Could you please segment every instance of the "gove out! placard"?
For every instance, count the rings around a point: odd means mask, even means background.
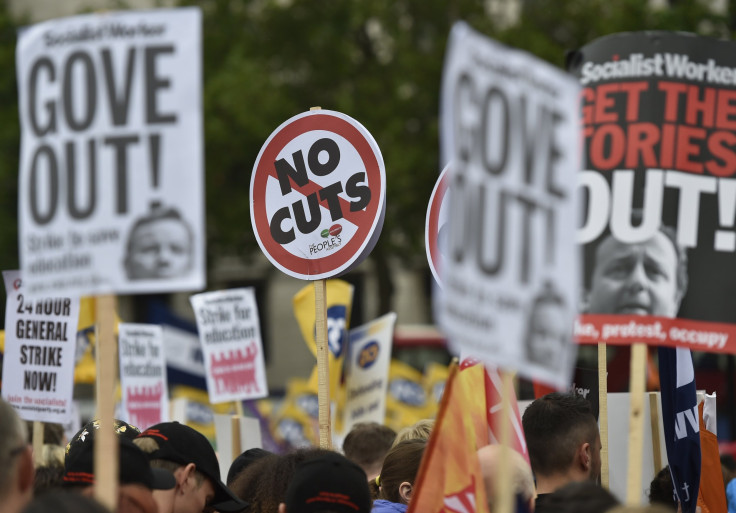
[[[379,148],[370,133],[357,121],[341,113],[327,110],[314,110],[291,117],[273,132],[262,147],[253,169],[250,191],[251,220],[256,237],[263,252],[274,265],[288,275],[305,280],[316,280],[337,276],[357,266],[372,250],[380,234],[385,212],[385,168]]]

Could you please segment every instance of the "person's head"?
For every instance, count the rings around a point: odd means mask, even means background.
[[[130,230],[124,264],[128,278],[132,280],[145,279],[153,279],[179,277],[190,271],[193,263],[193,234],[189,226],[176,209],[170,208],[157,208],[143,217],[138,219]]]
[[[358,465],[339,454],[333,452],[319,455],[298,464],[286,491],[285,501],[279,504],[278,513],[370,513],[372,504],[365,472]]]
[[[38,466],[35,469],[35,475],[33,492],[33,496],[37,497],[52,490],[60,489],[63,484],[64,467],[62,462],[62,465]]]
[[[174,476],[166,470],[151,468],[146,456],[128,437],[118,435],[118,501],[116,509],[117,513],[157,513],[157,507],[152,491],[173,489],[175,483]],[[98,431],[93,429],[85,436],[72,441],[72,447],[66,457],[63,478],[63,485],[66,490],[91,496],[96,479],[94,457],[96,449],[94,440]]]
[[[30,445],[26,442],[26,432],[25,425],[10,404],[0,398],[0,502],[3,506],[3,511],[10,513],[17,513],[31,499],[33,491],[34,471],[31,449]]]
[[[556,490],[547,497],[545,503],[545,511],[557,511],[561,513],[600,513],[607,512],[621,503],[618,500],[611,492],[591,481],[584,481],[582,482],[572,482],[567,484]]]
[[[522,417],[522,422],[533,472],[536,478],[538,493],[549,493],[569,482],[590,480],[595,481],[600,477],[601,465],[600,455],[601,443],[598,427],[589,402],[581,397],[571,394],[553,392],[535,400],[527,408]]]
[[[410,439],[401,442],[391,449],[386,455],[378,482],[380,489],[378,498],[397,503],[408,504],[412,497],[414,484],[426,445],[426,440]]]
[[[678,502],[674,493],[674,489],[669,466],[668,464],[658,472],[650,483],[649,494],[649,500],[650,504],[656,504],[665,505],[676,509]]]
[[[415,423],[400,430],[393,441],[392,447],[394,447],[403,441],[412,439],[429,440],[435,422],[434,419],[421,419]]]
[[[511,473],[512,492],[525,503],[531,512],[534,508],[535,488],[532,472],[524,457],[512,448],[508,448],[506,465],[501,471]],[[495,482],[501,459],[501,445],[489,445],[480,448],[477,452],[485,487],[489,511],[494,511],[494,504],[496,496],[495,489]]]
[[[256,461],[266,456],[274,454],[266,450],[259,448],[252,448],[246,450],[235,459],[230,466],[226,480],[226,483],[228,487],[233,483],[235,479],[243,470]]]
[[[27,506],[22,513],[77,513],[81,512],[90,513],[111,513],[108,509],[91,497],[70,491],[54,490],[35,498]]]
[[[281,503],[286,501],[286,494],[287,488],[292,479],[299,464],[310,459],[334,452],[324,449],[310,447],[294,450],[285,454],[265,456],[249,466],[237,476],[231,486],[232,492],[243,500],[250,503],[250,512],[275,512]]]
[[[593,249],[594,264],[588,275],[586,304],[584,310],[589,313],[610,314],[653,315],[675,317],[687,288],[687,255],[684,249],[677,244],[674,229],[663,225],[650,239],[639,243],[630,244],[622,243],[609,234],[601,239]]]
[[[346,457],[360,466],[366,474],[368,479],[374,479],[380,473],[384,458],[391,446],[397,434],[393,429],[375,422],[362,422],[354,425],[343,441],[343,451]]]
[[[214,450],[205,436],[188,426],[175,422],[165,422],[152,426],[144,431],[133,442],[148,455],[152,467],[166,469],[172,472],[176,480],[176,486],[173,493],[156,493],[154,497],[159,505],[159,513],[201,513],[207,509],[212,508],[223,513],[242,511],[248,505],[235,497],[221,480],[219,466]]]
[[[525,340],[525,346],[528,360],[550,366],[552,362],[559,361],[565,353],[564,348],[571,343],[572,329],[571,319],[568,314],[564,299],[554,288],[551,282],[546,282],[542,291],[534,299],[531,305]]]

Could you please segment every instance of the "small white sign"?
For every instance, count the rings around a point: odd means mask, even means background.
[[[457,23],[452,30],[444,67],[441,101],[441,139],[443,160],[450,163],[446,257],[442,269],[443,294],[439,294],[439,320],[454,351],[476,355],[490,365],[519,371],[522,376],[560,386],[569,382],[575,355],[572,333],[579,293],[579,250],[575,238],[577,206],[577,177],[580,170],[579,85],[574,77],[527,53],[503,46],[470,29],[465,23]]]
[[[203,289],[205,281],[204,197],[201,82],[201,10],[193,8],[98,13],[51,20],[30,27],[20,33],[16,53],[21,129],[19,184],[19,241],[21,266],[29,293],[36,295],[162,292]]]
[[[392,312],[360,327],[350,330],[348,356],[345,363],[347,397],[345,407],[344,432],[348,433],[354,424],[361,422],[376,422],[382,425],[385,420],[386,400],[393,335],[397,315]]]
[[[195,313],[205,362],[207,384],[210,402],[214,404],[228,401],[252,399],[266,397],[268,393],[257,307],[253,288],[242,288],[191,295],[190,300]]]
[[[143,430],[153,425],[169,421],[169,405],[162,329],[159,325],[120,323],[118,340],[119,344],[120,377],[122,393],[122,404],[124,417],[130,423]]]
[[[7,295],[5,322],[5,349],[3,361],[2,397],[18,411],[20,417],[26,420],[67,424],[72,418],[73,385],[77,327],[79,318],[79,297],[55,297],[51,298],[35,297],[31,300],[26,295],[21,273],[17,271],[2,271]]]

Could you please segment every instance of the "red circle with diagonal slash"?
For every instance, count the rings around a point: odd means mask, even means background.
[[[335,111],[317,110],[300,114],[286,121],[273,132],[263,146],[255,163],[251,179],[250,198],[251,220],[257,241],[264,253],[274,265],[287,274],[300,279],[315,280],[336,276],[356,265],[372,250],[382,227],[385,204],[385,172],[383,160],[379,149],[371,134],[359,123],[350,117]],[[303,134],[316,130],[330,132],[345,139],[357,152],[364,167],[367,185],[371,192],[371,199],[363,210],[355,212],[343,209],[344,218],[357,227],[356,233],[336,251],[321,258],[304,258],[293,254],[272,238],[266,206],[266,189],[270,178],[277,179],[275,165],[280,153],[292,141]],[[305,196],[320,190],[320,186],[310,180],[306,186],[299,187],[292,181],[292,188]],[[291,205],[292,201],[283,200],[283,204],[277,203],[278,208]],[[327,200],[319,199],[320,206],[327,207]],[[348,205],[344,198],[340,198],[344,206]],[[306,154],[309,148],[305,147],[302,152]]]
[[[428,207],[425,226],[425,247],[431,271],[437,283],[441,285],[440,271],[442,267],[442,254],[438,246],[439,231],[441,227],[439,217],[441,208],[445,198],[448,184],[448,172],[449,166],[446,166],[441,173],[436,183],[431,195]]]

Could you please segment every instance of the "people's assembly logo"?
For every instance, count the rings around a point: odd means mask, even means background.
[[[379,354],[379,345],[377,341],[370,341],[361,349],[357,357],[357,364],[360,368],[365,369],[369,368],[375,363],[378,358]]]
[[[424,405],[426,401],[426,395],[423,387],[419,384],[403,378],[396,378],[391,381],[389,385],[389,392],[394,398],[403,403],[413,406],[419,407]]]
[[[334,111],[320,110],[297,115],[284,123],[273,132],[260,151],[251,177],[251,218],[257,241],[267,258],[285,273],[298,278],[310,280],[329,278],[351,269],[362,261],[374,247],[383,224],[385,209],[385,171],[382,156],[374,139],[362,125],[348,116]]]

